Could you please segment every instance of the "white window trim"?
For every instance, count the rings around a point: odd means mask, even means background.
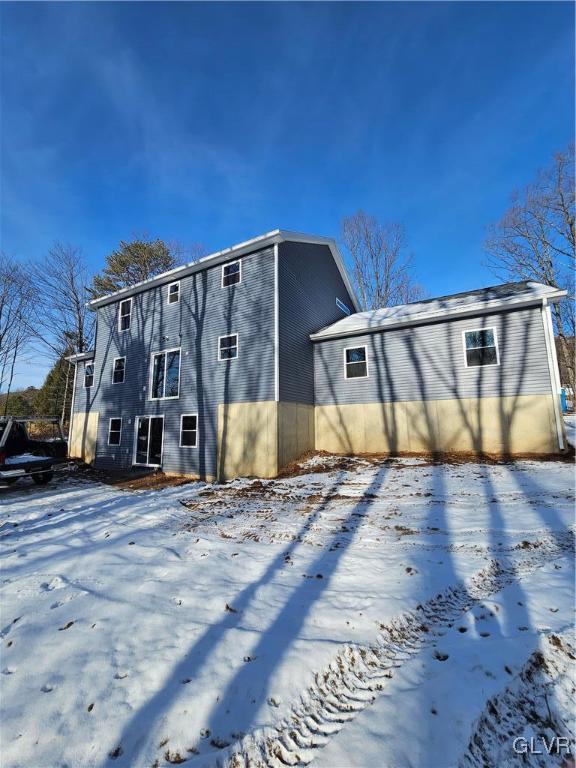
[[[176,281],[174,282],[169,284],[167,290],[167,305],[170,306],[181,303],[180,302],[180,292],[181,290],[180,281]],[[177,284],[178,288],[178,298],[176,301],[170,302],[170,289]]]
[[[199,422],[197,413],[189,413],[187,414],[181,414],[180,422],[179,443],[179,448],[197,448],[198,446]],[[196,417],[196,428],[195,432],[196,434],[195,445],[182,445],[182,431],[183,419],[186,417]],[[188,431],[193,431],[191,430],[185,430]]]
[[[369,378],[369,371],[368,352],[367,345],[355,345],[353,346],[345,347],[343,351],[344,372],[344,376],[345,380],[352,381],[360,380]],[[349,377],[347,374],[348,370],[347,368],[346,353],[348,350],[361,349],[363,348],[365,351],[366,376]]]
[[[149,372],[149,378],[148,399],[151,401],[158,401],[175,399],[179,399],[181,376],[182,357],[181,348],[171,348],[164,350],[160,350],[151,353]],[[171,352],[176,352],[177,350],[180,354],[179,363],[178,394],[179,395],[172,396],[152,397],[153,378],[154,360],[155,356],[162,354],[166,355]],[[164,392],[165,390],[165,381],[164,379]]]
[[[93,387],[94,383],[95,371],[93,362],[86,362],[84,367],[83,386],[84,389],[90,389]],[[93,370],[92,379],[92,384],[89,386],[86,385],[86,368],[88,365],[92,365]]]
[[[496,327],[488,326],[489,327],[473,328],[467,328],[462,331],[462,339],[464,363],[466,370],[476,370],[480,368],[495,367],[500,365],[499,347]],[[494,344],[496,351],[496,363],[489,363],[484,365],[470,366],[467,361],[466,334],[468,333],[480,331],[487,331],[490,330],[493,332]]]
[[[121,446],[123,421],[122,417],[110,417],[109,420],[108,439],[108,443],[107,441],[108,446],[117,447]],[[110,441],[111,429],[111,425],[113,420],[120,420],[120,431],[119,429],[120,438],[119,443],[112,444]],[[117,431],[119,430],[114,430]]]
[[[239,334],[236,332],[232,333],[226,334],[218,337],[218,341],[217,354],[219,362],[233,362],[239,358]],[[233,336],[237,337],[236,338],[236,345],[237,353],[235,357],[231,358],[223,358],[220,356],[221,352],[220,344],[220,340],[224,338],[229,338]]]
[[[347,316],[351,316],[352,312],[348,306],[338,297],[337,296],[335,300],[337,308],[341,311]]]
[[[241,284],[242,280],[242,259],[238,259],[229,262],[225,264],[222,264],[221,273],[221,288],[230,288]],[[224,285],[224,270],[225,268],[237,263],[239,266],[239,278],[238,282],[230,285]]]
[[[132,464],[135,466],[162,467],[165,432],[165,422],[163,414],[141,414],[136,416],[134,427],[134,436],[133,459]],[[155,418],[161,418],[163,423],[161,452],[161,464],[144,464],[136,462],[137,448],[138,422],[140,418],[146,418],[150,419]],[[150,438],[150,425],[149,423],[148,442]]]
[[[112,384],[124,384],[125,382],[126,368],[126,356],[121,356],[113,359],[112,374]],[[114,381],[115,365],[117,360],[124,360],[124,377],[122,381],[118,382]]]
[[[131,328],[131,321],[133,305],[133,300],[131,296],[129,298],[121,300],[118,305],[118,329],[119,333],[129,331]],[[126,302],[130,302],[130,312],[128,316],[130,317],[130,323],[128,328],[124,329],[121,328],[121,322],[122,316],[121,311],[122,305],[126,303]]]

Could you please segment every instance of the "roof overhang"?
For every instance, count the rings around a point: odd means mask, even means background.
[[[567,291],[558,289],[544,296],[528,296],[505,300],[497,299],[485,302],[481,302],[451,309],[443,309],[419,314],[406,319],[393,320],[369,327],[329,331],[330,326],[325,330],[310,335],[310,339],[315,342],[331,339],[364,335],[396,329],[468,317],[486,315],[494,312],[510,310],[533,306],[545,306],[550,303],[555,303],[567,296]]]
[[[95,351],[87,351],[89,352],[78,353],[68,356],[64,359],[72,363],[80,362],[85,360],[89,360],[93,359],[95,355]]]
[[[203,257],[195,261],[163,273],[150,279],[91,301],[86,305],[91,309],[96,309],[100,307],[134,295],[146,290],[178,280],[186,276],[227,261],[283,242],[297,242],[328,246],[351,298],[356,311],[360,311],[360,306],[354,291],[341,254],[334,239],[278,229]]]

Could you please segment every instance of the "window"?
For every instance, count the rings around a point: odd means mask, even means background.
[[[234,359],[238,357],[238,334],[233,334],[231,335],[219,337],[219,360],[222,361]]]
[[[466,367],[474,367],[495,365],[499,365],[499,359],[496,335],[496,330],[492,328],[463,331],[464,341],[465,361]]]
[[[119,446],[121,442],[122,418],[110,418],[109,422],[108,445]]]
[[[368,374],[367,351],[366,346],[359,346],[361,347],[347,348],[344,351],[345,367],[345,379],[367,378]]]
[[[193,414],[189,415],[181,415],[180,434],[180,447],[197,447],[198,427],[198,419],[197,414]]]
[[[339,309],[345,314],[349,316],[350,314],[351,316],[351,311],[347,305],[342,301],[338,298],[336,298],[336,304]]]
[[[222,287],[225,287],[241,283],[241,261],[236,261],[222,266]]]
[[[174,304],[179,302],[180,294],[180,282],[176,282],[168,285],[168,298],[167,300],[168,304]]]
[[[131,323],[132,299],[130,298],[120,302],[119,307],[119,331],[125,331],[130,329]]]
[[[94,378],[94,363],[86,363],[85,367],[84,376],[84,387],[89,388],[93,386]]]
[[[113,384],[123,383],[125,379],[125,357],[121,357],[119,358],[115,358],[113,364]]]
[[[180,349],[156,353],[152,357],[152,369],[151,388],[150,399],[160,399],[177,398],[179,394],[180,354]]]

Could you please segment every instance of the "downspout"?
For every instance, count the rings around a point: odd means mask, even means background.
[[[279,369],[279,277],[278,273],[279,255],[279,244],[275,242],[274,247],[274,390],[275,412],[276,450],[275,465],[275,474],[279,473],[280,465],[280,444],[281,438],[280,415]]]
[[[553,401],[553,408],[559,447],[560,451],[564,451],[566,447],[564,433],[564,428],[562,416],[560,409],[560,380],[554,338],[550,307],[545,296],[542,300],[542,306],[541,310],[550,378]]]

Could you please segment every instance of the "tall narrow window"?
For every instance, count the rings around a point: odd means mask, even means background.
[[[180,354],[180,350],[171,350],[154,354],[152,358],[151,385],[151,390],[150,395],[151,399],[158,399],[177,398],[179,394]]]
[[[222,266],[222,287],[225,287],[241,283],[241,261],[235,261]]]
[[[84,380],[84,387],[89,388],[93,386],[94,378],[94,363],[85,363]]]
[[[234,359],[238,357],[238,334],[233,334],[231,335],[219,337],[219,360],[222,361]]]
[[[180,294],[180,282],[176,282],[168,285],[168,298],[167,300],[168,304],[174,304],[179,302]]]
[[[110,418],[109,422],[108,445],[117,446],[121,445],[121,440],[122,418]]]
[[[347,348],[344,350],[345,360],[345,379],[351,379],[364,378],[368,377],[368,370],[367,351],[366,346],[359,346],[361,347]]]
[[[126,357],[121,357],[119,358],[115,358],[113,364],[113,383],[116,384],[123,383],[125,379],[125,365]]]
[[[198,419],[197,414],[181,415],[180,436],[180,447],[197,447],[198,427]]]
[[[120,302],[119,307],[119,331],[125,331],[130,329],[131,323],[132,302],[132,298],[130,298]]]
[[[499,359],[496,332],[494,328],[484,328],[464,332],[465,361],[466,367],[473,367],[499,365]]]

